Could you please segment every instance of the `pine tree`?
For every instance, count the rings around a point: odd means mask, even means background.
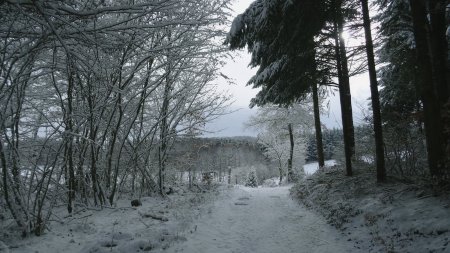
[[[328,159],[333,159],[335,149],[338,143],[338,140],[341,138],[342,134],[340,134],[340,131],[336,129],[326,129],[328,130],[324,131],[324,153],[325,159],[330,160]]]
[[[447,6],[447,0],[432,0],[420,1],[410,0],[411,14],[413,25],[417,63],[417,90],[421,97],[423,105],[425,131],[427,146],[428,161],[431,174],[439,181],[449,180],[450,170],[450,160],[447,156],[450,149],[450,135],[448,131],[450,128],[450,79],[447,64],[448,44],[446,36],[446,32],[447,26],[445,17]]]
[[[383,88],[380,92],[380,100],[384,124],[389,127],[394,127],[399,124],[407,123],[405,124],[414,123],[416,119],[410,116],[422,110],[422,108],[419,97],[416,91],[415,68],[417,64],[415,56],[415,43],[412,25],[412,19],[409,10],[409,0],[394,0],[381,5],[381,10],[378,19],[380,22],[380,34],[383,42],[378,52],[380,62],[384,64],[379,69],[380,84]]]
[[[243,14],[237,16],[234,20],[226,42],[232,50],[247,46],[252,55],[250,66],[259,66],[257,73],[251,79],[248,84],[261,89],[252,101],[252,105],[263,105],[269,102],[280,105],[288,105],[303,97],[310,91],[311,83],[316,83],[315,43],[314,38],[321,30],[325,23],[328,14],[326,2],[321,0],[291,1],[277,1],[257,0],[251,4]]]
[[[368,67],[370,83],[371,97],[373,116],[373,126],[375,134],[376,157],[377,177],[377,182],[384,182],[386,179],[386,174],[384,154],[384,148],[382,131],[382,127],[378,86],[377,76],[375,66],[375,61],[374,48],[371,29],[371,22],[369,12],[368,0],[361,0],[362,11],[363,15],[363,24],[365,32],[365,37]]]
[[[247,178],[245,184],[245,186],[250,187],[256,188],[258,186],[258,182],[256,172],[254,171],[252,171],[248,173]]]
[[[448,155],[449,145],[449,131],[444,130],[450,121],[445,119],[448,115],[450,102],[449,67],[447,60],[448,48],[445,31],[446,29],[445,14],[448,1],[442,0],[426,0],[422,1],[404,0],[398,0],[388,1],[380,0],[381,11],[379,16],[381,27],[380,32],[383,41],[380,53],[380,59],[383,65],[380,69],[380,83],[383,87],[380,97],[385,126],[391,134],[403,144],[409,143],[411,134],[417,133],[415,126],[422,132],[422,122],[425,128],[426,144],[430,173],[440,180],[448,173],[449,167]]]
[[[305,158],[305,162],[309,163],[307,162],[317,161],[317,148],[315,139],[314,135],[309,135],[308,137],[306,151]]]
[[[247,47],[252,54],[251,66],[259,66],[257,73],[248,83],[256,88],[262,88],[251,102],[251,107],[264,105],[268,103],[273,103],[278,105],[287,106],[306,97],[312,90],[313,91],[316,134],[318,149],[319,163],[323,166],[323,154],[317,84],[329,83],[330,70],[326,67],[318,66],[320,62],[329,62],[326,60],[318,62],[316,36],[320,34],[327,20],[331,19],[333,6],[327,1],[310,0],[302,1],[275,1],[257,0],[242,14],[236,17],[234,21],[226,42],[233,49]]]

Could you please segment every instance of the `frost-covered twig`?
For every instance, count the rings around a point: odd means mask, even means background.
[[[168,218],[164,216],[151,213],[143,213],[139,212],[140,216],[146,218],[150,218],[162,221],[168,221]]]
[[[145,228],[150,228],[150,225],[146,224],[140,217],[139,220],[139,221],[147,227]]]

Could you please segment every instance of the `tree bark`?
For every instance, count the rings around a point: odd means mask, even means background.
[[[73,100],[74,80],[72,71],[72,63],[67,63],[68,80],[67,95],[67,110],[65,114],[65,133],[64,131],[65,139],[65,155],[64,160],[68,170],[68,207],[68,213],[72,213],[73,209],[73,203],[75,196],[75,177],[73,157]]]
[[[350,88],[349,85],[349,76],[347,59],[345,41],[341,35],[343,31],[343,20],[341,6],[342,5],[341,1],[337,1],[336,8],[336,17],[334,25],[336,58],[339,83],[339,93],[340,97],[344,143],[345,158],[346,166],[346,176],[352,176],[352,162],[355,151],[355,146],[353,122]]]
[[[439,99],[440,107],[442,108],[449,102],[450,92],[450,82],[449,78],[450,74],[447,64],[448,56],[448,44],[446,36],[447,25],[446,22],[446,12],[447,0],[429,0],[429,5],[431,32],[430,36],[432,61],[433,73],[433,77]]]
[[[167,123],[169,103],[171,87],[171,81],[169,77],[170,73],[170,68],[167,74],[165,87],[164,88],[163,102],[161,112],[160,135],[160,145],[158,153],[159,163],[158,179],[159,189],[161,195],[165,195],[164,190],[165,163],[166,157],[167,146],[168,130],[168,123]]]
[[[11,214],[19,227],[24,228],[24,232],[26,233],[26,225],[25,223],[20,216],[14,205],[11,201],[12,201],[10,198],[8,189],[9,185],[8,180],[9,175],[8,174],[7,167],[6,156],[3,150],[3,143],[0,137],[0,164],[2,168],[2,174],[3,190],[4,198],[8,208],[9,209]],[[13,192],[12,195],[14,194]]]
[[[438,97],[441,115],[440,116],[442,130],[441,147],[443,157],[438,162],[440,178],[449,182],[450,180],[450,67],[448,56],[447,26],[446,13],[449,2],[446,0],[429,0],[429,6],[431,30],[431,49],[433,73],[434,82]]]
[[[424,113],[424,122],[427,148],[428,162],[431,175],[439,178],[441,176],[439,170],[439,164],[445,157],[445,153],[443,150],[442,142],[443,140],[442,135],[441,116],[438,96],[435,88],[433,84],[434,83],[432,63],[430,52],[430,45],[429,41],[430,35],[430,27],[428,21],[426,7],[424,1],[410,0],[411,11],[413,22],[413,26],[416,45],[417,60],[418,64],[417,69],[417,83],[419,90],[418,92],[422,98]]]
[[[280,156],[278,156],[279,174],[279,184],[281,185],[283,178],[283,174],[282,161]]]
[[[294,179],[294,175],[292,165],[293,158],[294,142],[293,134],[292,123],[289,123],[288,126],[289,135],[290,145],[289,155],[288,164],[288,169],[287,167],[288,173],[287,180],[288,182],[292,182]]]
[[[112,170],[112,159],[114,152],[113,154],[115,144],[118,137],[120,126],[121,128],[122,119],[124,114],[123,110],[122,101],[121,89],[119,88],[118,100],[119,116],[116,127],[113,131],[113,138],[112,147],[108,163],[109,174],[108,176],[110,179],[110,194],[108,198],[111,206],[113,205],[114,197],[117,185],[118,173],[118,169],[119,165],[117,160],[115,167],[113,172]],[[117,159],[120,159],[120,152],[118,152],[117,155]]]
[[[377,182],[382,182],[386,181],[386,174],[384,154],[384,149],[382,129],[381,115],[379,95],[378,89],[378,85],[376,73],[374,52],[369,11],[368,4],[368,0],[361,0],[363,16],[365,34],[366,50],[368,63],[368,67],[370,82],[371,97],[373,116],[373,126],[375,135],[376,157],[377,178]]]
[[[318,88],[316,84],[312,84],[313,98],[314,115],[315,127],[315,132],[317,151],[317,155],[318,159],[319,167],[324,167],[324,158],[323,143],[321,127],[320,112],[319,108],[318,93]]]

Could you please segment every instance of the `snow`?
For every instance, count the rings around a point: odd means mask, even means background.
[[[413,184],[393,178],[389,178],[388,182],[383,184],[376,184],[376,173],[373,167],[362,167],[354,168],[354,177],[345,176],[344,167],[334,166],[318,172],[306,178],[292,189],[292,194],[304,204],[323,216],[332,224],[341,231],[343,240],[350,240],[359,248],[363,249],[367,252],[450,252],[450,199],[448,193],[436,197],[429,184]]]
[[[288,57],[284,56],[279,59],[271,63],[266,67],[259,73],[252,78],[249,82],[250,83],[258,83],[256,84],[262,83],[267,80],[271,79],[277,74],[281,71],[285,64],[286,64],[287,58]],[[265,48],[259,43],[254,45],[255,46],[253,50],[258,54],[258,50],[262,48]]]
[[[314,163],[309,163],[304,165],[303,168],[306,176],[314,174],[319,168],[319,166],[318,162],[312,162]],[[337,164],[336,160],[326,160],[325,162],[325,166],[327,167],[334,166]]]
[[[319,170],[296,185],[276,186],[277,179],[266,180],[269,187],[250,188],[241,186],[213,185],[211,189],[196,187],[193,192],[182,188],[165,198],[157,197],[141,197],[142,206],[131,208],[129,199],[118,200],[117,206],[95,209],[78,206],[74,214],[68,216],[63,205],[55,209],[53,220],[43,236],[20,239],[13,229],[14,223],[0,215],[0,252],[63,252],[67,253],[104,252],[141,252],[230,253],[235,252],[276,253],[300,252],[310,253],[345,252],[449,252],[450,246],[450,200],[448,196],[435,197],[428,188],[395,181],[381,185],[376,184],[374,171],[369,168],[355,169],[353,177],[346,177],[341,166],[334,166]],[[289,194],[290,190],[302,203],[292,200]],[[327,163],[335,164],[334,160]]]
[[[319,217],[293,201],[289,197],[289,186],[269,188],[262,187],[258,188],[236,187],[229,192],[209,210],[208,214],[203,215],[196,223],[196,231],[186,236],[187,240],[171,248],[166,252],[185,252],[189,253],[204,252],[224,253],[229,252],[281,253],[296,252],[306,252],[310,253],[319,252],[323,253],[330,252],[356,252],[351,243],[339,239],[339,234]]]
[[[290,186],[249,188],[241,186],[232,186],[222,185],[217,190],[193,192],[183,191],[168,196],[168,198],[154,197],[141,198],[142,206],[131,208],[129,200],[120,200],[116,207],[104,208],[100,210],[81,208],[71,216],[65,215],[64,206],[58,208],[56,215],[60,220],[52,222],[50,230],[40,237],[32,236],[22,240],[12,236],[8,240],[5,226],[0,239],[0,252],[63,252],[68,253],[83,252],[169,252],[204,253],[247,252],[263,253],[306,252],[355,252],[352,243],[339,239],[339,233],[325,222],[320,216],[314,214],[290,199],[289,194]],[[150,217],[157,217],[162,219],[154,219]]]
[[[178,193],[162,198],[157,196],[141,198],[142,206],[136,207],[131,207],[129,199],[122,199],[118,201],[117,206],[100,209],[78,207],[72,216],[68,216],[65,205],[57,208],[54,213],[53,221],[42,236],[32,236],[22,239],[9,228],[15,226],[11,220],[0,222],[0,252],[18,252],[23,253],[34,252],[49,253],[58,252],[73,253],[100,252],[139,252],[146,251],[157,252],[168,248],[176,242],[185,240],[183,234],[191,229],[192,222],[201,212],[202,208],[207,208],[216,198],[219,191],[214,189],[205,191],[190,191],[179,189]],[[151,217],[156,217],[162,219],[155,219]]]

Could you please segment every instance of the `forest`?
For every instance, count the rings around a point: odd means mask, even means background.
[[[212,182],[227,185],[245,185],[250,174],[259,179],[255,186],[275,177],[278,184],[299,182],[304,177],[302,167],[305,162],[317,161],[320,169],[325,169],[325,160],[336,159],[345,178],[357,177],[359,167],[368,167],[373,173],[374,187],[398,181],[422,185],[436,196],[446,195],[450,189],[450,2],[441,0],[255,0],[239,15],[232,14],[232,0],[73,0],[5,0],[0,3],[0,221],[22,237],[40,236],[49,231],[57,209],[63,206],[67,215],[76,215],[80,209],[113,208],[123,199],[140,199],[148,196],[166,198],[176,190],[206,192]],[[202,138],[206,124],[227,113],[233,97],[218,90],[218,79],[232,83],[233,78],[222,74],[221,69],[226,60],[233,57],[233,51],[245,49],[251,54],[250,66],[258,70],[247,84],[259,91],[248,105],[258,112],[248,120],[247,127],[259,130],[258,137]],[[370,91],[369,111],[360,125],[354,124],[350,78],[367,73],[369,78]],[[327,129],[320,119],[328,109],[324,101],[333,93],[337,93],[340,100],[342,129]]]
[[[395,160],[388,167],[393,165],[402,172],[402,163],[412,157],[414,165],[425,159],[419,167],[434,178],[437,184],[448,185],[449,143],[449,100],[448,37],[447,28],[450,20],[447,1],[373,1],[370,6],[368,1],[297,1],[293,2],[273,1],[254,1],[246,11],[235,18],[226,42],[232,50],[247,47],[252,56],[251,65],[260,67],[248,84],[261,89],[250,106],[261,106],[272,104],[289,107],[312,95],[317,151],[317,157],[322,167],[324,158],[320,117],[319,93],[327,91],[327,87],[338,87],[341,105],[346,174],[351,177],[356,144],[349,84],[349,77],[368,71],[370,83],[372,114],[366,119],[373,128],[377,182],[386,181],[386,160]],[[350,34],[360,42],[347,45],[343,33]],[[376,23],[379,28],[374,37],[371,23]],[[377,10],[375,16],[370,16],[370,7]],[[426,157],[419,158],[422,153],[426,149]],[[392,141],[396,142],[390,150]]]

